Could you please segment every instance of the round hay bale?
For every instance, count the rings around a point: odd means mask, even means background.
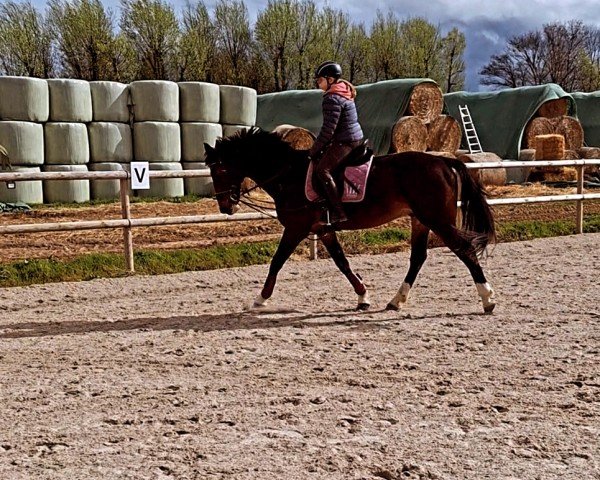
[[[563,159],[568,160],[576,160],[581,158],[578,153],[577,151],[573,150],[565,149],[564,155]]]
[[[30,122],[16,121],[0,121],[0,145],[4,146],[8,154],[11,163],[16,165],[31,166],[42,165],[44,162],[44,130],[42,125]]]
[[[554,123],[549,119],[545,117],[536,117],[530,121],[527,125],[525,129],[523,142],[525,149],[535,149],[535,137],[539,135],[547,135],[555,133],[554,131],[555,127]]]
[[[480,182],[485,186],[489,185],[500,186],[505,185],[507,180],[507,173],[505,168],[494,168],[492,169],[469,170],[475,174],[474,177],[479,179]],[[480,152],[482,153],[462,154],[457,157],[457,159],[465,163],[473,163],[496,162],[503,161],[500,157],[494,153],[490,152]]]
[[[49,120],[53,122],[91,122],[93,118],[92,101],[91,92],[89,83],[83,80],[71,79],[47,79],[50,96],[50,115]]]
[[[584,132],[580,122],[575,117],[564,116],[559,119],[557,126],[556,124],[554,133],[563,135],[565,140],[565,148],[568,150],[576,150],[582,147],[583,145]]]
[[[462,132],[459,124],[451,115],[439,115],[430,122],[427,126],[427,150],[449,152],[454,152],[459,149],[462,136]]]
[[[568,111],[568,99],[565,97],[557,99],[546,101],[539,107],[538,112],[539,117],[547,117],[552,118],[567,115]]]
[[[137,161],[160,162],[179,162],[181,158],[181,150],[180,127],[178,123],[160,122],[140,122],[134,124],[133,132],[134,148],[134,157]]]
[[[43,186],[45,203],[78,203],[90,201],[90,195],[89,180],[45,180]],[[51,172],[62,172],[89,171],[86,165],[45,165],[42,171]]]
[[[145,122],[149,121],[158,122],[177,122],[179,119],[179,88],[177,84],[170,81],[154,80],[133,81],[130,85],[131,101],[135,122]]]
[[[231,125],[241,125],[254,126],[256,122],[257,100],[257,94],[256,90],[246,87],[226,85],[220,86],[220,123]]]
[[[439,116],[442,112],[444,103],[443,100],[443,95],[440,89],[435,83],[429,82],[424,82],[415,86],[412,90],[409,101],[407,112],[408,116],[416,116],[424,123],[429,123]]]
[[[212,179],[211,177],[192,177],[190,178],[185,178],[184,181],[185,193],[203,196],[213,196],[215,192]],[[183,170],[204,170],[208,173],[210,172],[205,163],[201,162],[182,162]]]
[[[454,153],[456,157],[457,157],[462,154],[468,154],[470,153],[469,150],[463,149],[459,149],[454,152]]]
[[[250,129],[251,128],[250,126],[242,125],[227,125],[223,124],[222,127],[223,133],[223,137],[228,137],[232,136],[241,131],[246,131]]]
[[[406,151],[425,151],[427,147],[427,128],[419,118],[415,116],[406,116],[400,118],[392,128],[391,153],[398,153]]]
[[[129,123],[129,112],[130,94],[128,85],[119,82],[105,81],[93,81],[89,83],[92,97],[93,121],[98,122],[114,122]]]
[[[582,159],[600,159],[600,147],[582,147],[578,149],[577,148],[577,152]]]
[[[547,135],[537,135],[534,140],[535,150],[536,151],[535,160],[559,160],[564,158],[565,144],[564,136],[559,134],[549,134]]]
[[[120,198],[120,181],[117,179],[93,179],[89,181],[90,185],[91,198],[94,200],[111,200]],[[123,164],[108,162],[106,163],[93,163],[89,165],[89,171],[124,171]]]
[[[284,124],[276,127],[273,131],[279,134],[283,140],[292,146],[295,150],[309,150],[313,145],[316,137],[313,133],[306,129],[301,127],[297,127],[292,125]]]
[[[130,163],[133,159],[133,150],[131,129],[129,124],[108,122],[93,122],[88,125],[88,129],[90,149],[90,161],[100,163],[109,163],[113,162],[122,163]]]
[[[81,123],[57,123],[49,122],[44,125],[45,164],[62,165],[81,165],[89,162],[89,145],[86,125]]]
[[[34,122],[46,122],[49,117],[50,105],[48,84],[46,80],[26,77],[8,76],[0,76],[0,120],[8,120]]]
[[[204,82],[180,82],[178,84],[180,91],[180,122],[195,122],[218,123],[220,119],[220,89],[218,85]]]
[[[437,156],[441,156],[447,158],[456,159],[456,155],[454,153],[443,151],[427,151],[426,153]]]
[[[6,182],[0,182],[0,202],[9,203],[13,203],[22,202],[28,204],[43,204],[43,189],[41,180],[37,180],[35,181],[21,181],[15,182],[16,188],[12,189],[7,188]],[[40,172],[40,167],[34,167],[12,166],[11,170],[4,169],[0,166],[0,172]]]
[[[169,198],[182,197],[184,194],[184,178],[150,178],[150,189],[142,190],[137,190],[137,195],[141,197],[165,197]],[[150,171],[182,171],[183,169],[181,163],[166,162],[168,163],[150,163]]]
[[[182,148],[181,157],[181,162],[203,162],[205,158],[204,142],[214,147],[217,139],[223,136],[223,129],[220,124],[210,123],[181,123]]]

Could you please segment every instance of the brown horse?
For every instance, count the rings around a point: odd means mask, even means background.
[[[344,207],[349,220],[342,224],[344,230],[364,229],[379,226],[402,216],[410,216],[412,221],[410,266],[403,283],[395,297],[388,303],[387,308],[397,310],[401,304],[407,301],[409,292],[426,258],[429,232],[434,231],[469,269],[486,312],[491,312],[495,305],[492,289],[485,276],[477,258],[495,238],[494,220],[483,189],[472,177],[461,161],[419,152],[405,152],[377,157],[373,161],[364,199],[361,203],[346,203]],[[256,308],[262,305],[272,296],[278,273],[300,242],[308,236],[322,215],[323,203],[307,201],[304,190],[309,160],[306,151],[294,150],[277,134],[254,129],[217,141],[215,147],[205,144],[206,162],[210,169],[221,213],[231,214],[238,208],[244,178],[248,177],[273,198],[279,221],[284,227],[283,234],[271,264],[263,289],[255,301]],[[370,304],[367,290],[359,275],[353,272],[333,229],[316,230],[338,268],[348,279],[359,297],[358,309],[367,309]],[[462,229],[456,227],[457,203],[460,199],[463,220]]]

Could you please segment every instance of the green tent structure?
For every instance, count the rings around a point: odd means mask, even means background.
[[[600,147],[600,91],[587,93],[575,92],[571,94],[575,101],[577,106],[577,114],[584,131],[585,146],[589,146]]]

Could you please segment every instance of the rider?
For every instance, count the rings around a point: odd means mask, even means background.
[[[315,175],[321,185],[330,210],[329,220],[331,224],[347,221],[332,173],[346,156],[363,142],[363,133],[359,123],[354,100],[356,93],[354,86],[349,82],[341,78],[342,72],[340,65],[332,61],[326,61],[317,67],[315,74],[315,80],[317,87],[324,91],[322,104],[323,114],[323,124],[316,140],[309,152],[310,157],[313,161],[315,166]]]

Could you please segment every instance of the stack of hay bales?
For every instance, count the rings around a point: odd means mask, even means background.
[[[119,171],[128,169],[130,163],[133,159],[133,149],[129,109],[130,99],[129,86],[118,82],[100,81],[91,81],[90,85],[93,110],[93,122],[88,125],[88,131],[90,147],[90,161],[89,170],[94,171]],[[108,200],[118,198],[120,190],[119,180],[90,180],[91,199]]]
[[[1,76],[0,81],[0,144],[6,149],[9,159],[12,164],[12,171],[19,172],[40,172],[40,168],[44,162],[44,129],[42,123],[48,121],[49,111],[49,95],[47,81],[39,79],[22,77]],[[0,183],[0,201],[9,203],[20,202],[35,204],[43,203],[43,188],[42,181],[28,181],[26,182],[16,182],[16,189],[8,189],[5,182]],[[0,171],[4,171],[0,166]]]
[[[87,124],[92,121],[92,101],[89,83],[83,80],[65,79],[49,79],[50,108],[49,121],[44,125],[45,159],[44,171],[51,172],[71,172],[88,171],[89,155],[89,146]],[[89,180],[53,180],[44,182],[44,196],[46,203],[62,202],[69,203],[90,201]]]
[[[149,162],[151,171],[162,170],[181,171],[181,144],[179,118],[179,88],[176,82],[154,80],[132,81],[130,89],[133,118],[133,132],[134,160]],[[151,179],[149,190],[137,190],[138,195],[142,196],[163,197],[180,197],[184,195],[184,183],[182,178],[170,178],[158,179]]]
[[[257,98],[257,94],[255,90],[247,87],[243,87],[228,85],[220,85],[220,122],[222,125],[224,137],[228,137],[242,130],[247,130],[256,125]]]
[[[205,143],[214,147],[217,139],[223,136],[223,129],[219,123],[220,113],[220,87],[215,84],[200,82],[179,82],[180,104],[180,113],[182,148],[181,154],[182,158],[182,165],[184,170],[204,170],[209,171],[205,163]],[[212,195],[214,191],[211,177],[195,177],[184,179],[185,194]]]

